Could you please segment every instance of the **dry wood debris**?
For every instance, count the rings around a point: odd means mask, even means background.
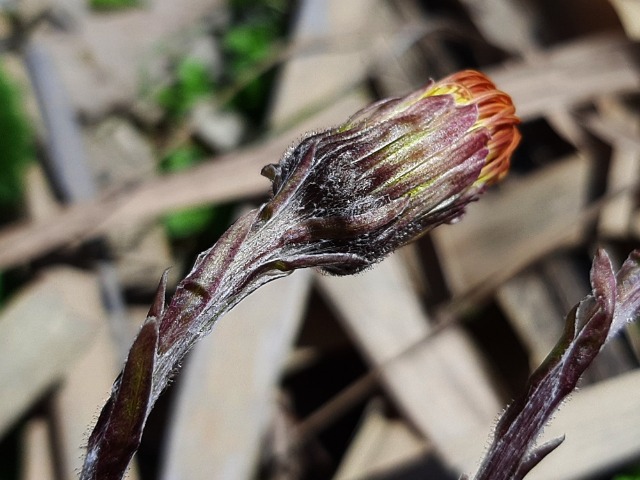
[[[295,3],[288,43],[271,61],[280,67],[263,140],[215,156],[192,170],[159,177],[152,172],[159,139],[147,138],[158,113],[136,97],[138,67],[155,56],[160,45],[192,41],[194,35],[205,35],[202,20],[223,22],[223,0],[184,0],[179,8],[175,2],[158,1],[131,11],[103,17],[63,1],[70,22],[64,30],[46,22],[34,31],[34,41],[47,46],[62,75],[98,173],[113,179],[94,199],[62,206],[52,197],[41,169],[29,174],[29,200],[22,220],[0,228],[0,269],[31,272],[32,279],[0,313],[0,435],[11,441],[11,426],[19,428],[25,468],[22,478],[70,478],[79,465],[82,439],[122,360],[97,292],[94,274],[49,264],[75,262],[90,270],[100,267],[83,264],[84,244],[114,236],[120,284],[145,298],[164,263],[174,263],[157,223],[162,215],[188,206],[235,202],[239,209],[267,195],[268,182],[258,175],[262,165],[273,162],[304,131],[336,124],[375,97],[399,94],[458,68],[474,67],[489,73],[499,87],[512,95],[521,119],[524,138],[507,181],[487,193],[459,224],[442,227],[364,274],[341,279],[301,272],[264,288],[227,316],[211,336],[196,347],[182,375],[150,421],[133,479],[334,479],[400,478],[408,472],[446,479],[476,468],[499,410],[521,390],[526,375],[542,361],[562,329],[562,317],[587,288],[589,258],[597,245],[607,247],[618,260],[639,244],[640,114],[639,13],[633,0],[549,2],[526,1],[304,0]],[[594,478],[640,462],[639,333],[634,326],[604,351],[546,433],[551,437],[565,432],[566,442],[530,474],[532,479]],[[130,301],[126,337],[136,332],[140,306]],[[22,16],[46,10],[46,2],[22,1]],[[168,142],[199,135],[204,126],[192,123]],[[119,154],[121,170],[109,170],[109,151]],[[143,245],[144,255],[127,249],[132,244]],[[33,119],[44,136],[42,119]]]

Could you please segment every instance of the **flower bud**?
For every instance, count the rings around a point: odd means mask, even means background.
[[[359,271],[380,260],[391,251],[417,238],[435,226],[459,219],[468,203],[476,199],[485,188],[503,178],[508,171],[510,158],[520,139],[514,107],[509,96],[498,90],[487,77],[477,71],[463,71],[437,82],[431,81],[423,88],[404,97],[381,100],[361,110],[340,126],[304,137],[298,145],[286,152],[279,164],[266,166],[262,173],[273,181],[273,197],[260,211],[262,222],[285,218],[291,227],[286,236],[291,248],[291,268],[310,262],[332,274],[349,274]]]

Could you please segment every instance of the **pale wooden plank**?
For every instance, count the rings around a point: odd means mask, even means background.
[[[582,102],[589,102],[601,95],[619,92],[637,91],[640,86],[640,78],[638,66],[634,59],[637,54],[637,46],[624,37],[616,36],[595,36],[568,43],[542,53],[522,64],[510,64],[486,70],[499,87],[509,93],[515,104],[518,115],[525,120],[542,116],[547,112],[563,108],[569,108]]]
[[[428,19],[429,25],[415,25],[424,13],[418,2],[402,0],[403,1],[381,2],[376,19],[390,33],[384,36],[378,47],[379,51],[378,58],[374,60],[372,68],[377,88],[382,96],[394,96],[403,95],[428,81],[429,76],[425,72],[426,67],[421,49],[415,47],[416,40],[421,38],[423,29],[425,36],[437,28],[433,19]],[[443,51],[441,47],[429,41],[429,51],[437,55],[434,50]],[[445,55],[441,55],[442,67],[446,68],[448,63]]]
[[[637,124],[637,120],[624,119],[626,120],[609,118],[605,119],[600,115],[589,115],[582,121],[588,129],[603,140],[613,145],[617,145],[625,149],[636,151],[640,151],[640,140],[636,134]]]
[[[56,479],[54,468],[54,461],[52,457],[52,449],[50,441],[49,428],[47,421],[43,418],[33,418],[25,425],[21,440],[22,444],[22,465],[21,480],[52,480]]]
[[[615,97],[608,97],[601,100],[598,105],[599,115],[592,115],[587,120],[587,124],[594,134],[600,136],[612,146],[612,150],[607,178],[607,194],[614,197],[604,207],[599,218],[598,228],[601,234],[608,237],[624,237],[628,235],[635,208],[637,204],[636,198],[640,172],[640,142],[637,135],[640,130],[640,119],[622,100]]]
[[[316,277],[322,292],[336,309],[336,313],[370,362],[380,373],[383,384],[400,409],[422,434],[430,439],[449,465],[462,471],[468,470],[481,453],[484,444],[483,433],[492,422],[500,408],[500,403],[488,377],[482,358],[468,337],[457,327],[448,328],[427,339],[431,331],[428,320],[408,282],[408,272],[397,256],[393,255],[374,268],[356,276],[346,277]],[[464,449],[460,449],[461,441],[470,438],[477,439],[476,445],[465,443]]]
[[[141,68],[146,66],[157,57],[164,58],[156,50],[166,51],[165,43],[174,41],[195,25],[204,25],[203,18],[209,15],[216,15],[223,4],[222,0],[190,0],[187,7],[184,3],[171,0],[155,0],[140,8],[114,15],[95,15],[84,1],[72,0],[60,0],[55,6],[62,4],[66,14],[70,16],[74,27],[66,30],[53,28],[38,28],[32,36],[51,51],[75,107],[93,118],[108,114],[115,106],[131,104],[139,94]]]
[[[353,440],[350,445],[335,475],[333,480],[354,480],[370,478],[401,467],[405,464],[417,462],[429,454],[430,448],[427,442],[410,429],[403,422],[387,418],[384,414],[381,403],[374,400],[368,407]]]
[[[95,279],[92,275],[69,268],[59,267],[48,271],[14,298],[3,311],[0,320],[0,433],[4,430],[41,395],[61,378],[87,347],[94,336],[100,323],[102,309],[99,290]]]
[[[281,127],[299,115],[306,107],[326,104],[327,100],[360,83],[366,77],[373,55],[372,45],[379,41],[383,31],[371,32],[370,23],[375,22],[379,0],[353,0],[346,2],[339,0],[306,0],[300,4],[298,11],[298,26],[295,38],[296,42],[303,42],[318,38],[337,37],[349,35],[364,40],[358,48],[346,48],[329,51],[325,49],[297,56],[283,67],[283,74],[270,116],[272,125]]]
[[[529,362],[532,371],[542,363],[558,340],[563,330],[561,319],[563,315],[558,312],[557,306],[553,303],[544,278],[539,272],[529,271],[521,274],[511,279],[499,287],[496,293],[497,300],[529,354]]]
[[[44,219],[52,215],[56,215],[60,210],[60,206],[56,201],[53,193],[45,175],[42,165],[38,164],[33,164],[28,167],[25,176],[25,197],[24,199],[25,209],[30,219]]]
[[[64,208],[60,213],[36,221],[17,224],[3,230],[0,240],[0,266],[4,267],[26,261],[33,257],[76,241],[101,235],[114,226],[138,221],[172,210],[209,202],[227,201],[268,192],[268,181],[259,175],[261,167],[266,163],[277,160],[290,142],[289,137],[279,137],[268,143],[232,154],[181,173],[157,178],[132,190],[106,196],[98,200]]]
[[[365,351],[372,361],[382,364],[395,358],[417,342],[425,339],[432,331],[427,317],[414,293],[407,269],[397,255],[393,255],[373,268],[355,276],[341,277],[331,277],[319,274],[316,279],[323,292],[337,309],[340,316],[348,322],[346,326],[354,336],[360,334],[359,324],[351,324],[358,318],[367,319],[367,342],[372,346]],[[391,330],[386,322],[396,318],[400,319]]]
[[[640,40],[640,3],[634,0],[610,0],[612,4],[615,8],[626,32],[627,36],[635,41]]]
[[[586,204],[589,178],[589,161],[580,157],[570,157],[521,179],[514,179],[486,193],[480,202],[470,205],[463,221],[453,226],[445,226],[435,229],[432,235],[441,259],[449,285],[455,295],[461,295],[473,289],[492,289],[524,267],[551,250],[574,244],[581,238],[582,224],[580,213]]]
[[[246,299],[222,319],[211,334],[196,345],[181,378],[181,388],[176,399],[161,478],[165,480],[182,479],[199,480],[222,479],[229,480],[250,478],[255,468],[260,446],[275,400],[275,387],[300,323],[310,284],[310,271],[301,271],[263,287]]]
[[[530,12],[526,4],[507,0],[486,0],[480,4],[473,0],[462,0],[461,3],[465,6],[475,25],[481,32],[488,42],[514,54],[523,54],[530,53],[538,48],[539,40],[537,17]]]

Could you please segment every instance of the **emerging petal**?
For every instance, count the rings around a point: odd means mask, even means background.
[[[515,112],[515,108],[509,96],[505,93],[498,90],[489,78],[477,71],[467,70],[455,74],[442,80],[434,87],[434,91],[441,93],[449,93],[455,96],[459,104],[472,103],[478,104],[479,114],[478,125],[486,127],[490,130],[489,153],[476,185],[483,184],[490,185],[502,179],[508,171],[511,157],[521,138],[516,126],[518,122]]]

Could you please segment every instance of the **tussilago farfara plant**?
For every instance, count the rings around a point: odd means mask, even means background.
[[[308,135],[285,153],[279,163],[264,167],[263,174],[272,180],[273,193],[269,201],[238,219],[212,248],[200,254],[191,272],[180,283],[168,306],[164,301],[166,277],[162,280],[155,301],[90,437],[82,479],[120,479],[139,444],[144,424],[155,402],[195,341],[207,334],[218,319],[259,286],[301,268],[316,267],[330,274],[349,275],[370,267],[397,248],[412,241],[438,225],[458,221],[467,206],[489,186],[507,175],[511,155],[520,139],[512,100],[479,71],[463,71],[437,82],[431,81],[423,88],[404,97],[381,100],[361,110],[339,126]],[[501,421],[494,443],[477,478],[515,478],[543,456],[533,445],[539,429],[532,428],[517,456],[501,447],[514,439],[500,434],[513,432]],[[615,279],[604,266],[601,253],[595,280],[591,314],[601,320],[600,304],[607,308],[620,296],[610,284],[603,295],[600,278]],[[636,260],[630,260],[620,282],[627,285],[637,306],[639,277]],[[573,329],[553,358],[560,358],[584,325]],[[510,425],[518,418],[517,402],[504,420]],[[625,301],[631,317],[637,315],[629,300]],[[495,477],[496,468],[509,476]],[[607,334],[591,352],[595,355]],[[588,316],[583,309],[574,319]]]

